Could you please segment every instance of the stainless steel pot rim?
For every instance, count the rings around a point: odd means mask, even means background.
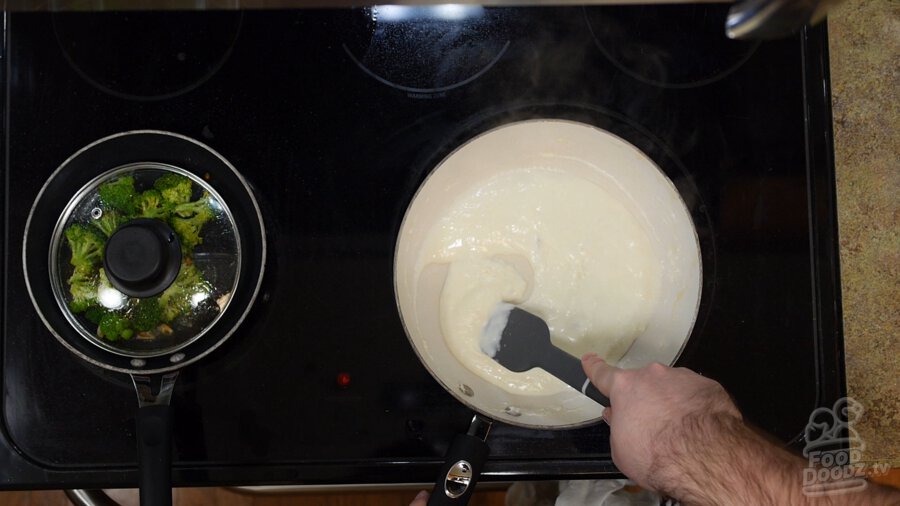
[[[53,172],[41,188],[29,212],[23,237],[22,260],[25,284],[35,310],[45,326],[60,343],[75,355],[89,363],[108,370],[134,375],[158,374],[175,370],[197,361],[209,354],[223,344],[240,326],[246,318],[254,304],[260,290],[266,265],[267,251],[266,233],[261,210],[252,189],[238,170],[222,155],[207,145],[190,137],[169,131],[150,129],[139,129],[116,133],[96,140],[78,150],[61,163],[59,167]],[[28,271],[27,260],[27,245],[36,206],[43,196],[49,185],[61,171],[82,154],[100,144],[113,139],[131,135],[158,135],[170,137],[193,144],[207,151],[228,168],[242,185],[254,209],[256,219],[259,225],[261,245],[261,254],[258,277],[250,295],[248,302],[232,327],[226,330],[218,340],[196,355],[183,361],[178,361],[169,366],[146,369],[138,367],[128,368],[118,367],[86,355],[72,345],[53,327],[37,302]]]

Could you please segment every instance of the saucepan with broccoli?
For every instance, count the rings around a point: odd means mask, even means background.
[[[97,366],[132,376],[141,406],[137,419],[139,474],[142,504],[170,504],[171,420],[169,401],[178,369],[206,356],[231,337],[248,316],[259,292],[265,265],[266,240],[262,217],[255,196],[247,181],[224,157],[198,141],[165,131],[133,131],[104,138],[87,146],[65,161],[52,175],[37,196],[28,219],[22,257],[28,290],[35,308],[53,336],[77,356]]]
[[[54,259],[57,277],[54,284],[59,300],[65,302],[75,325],[102,346],[138,354],[154,353],[187,343],[201,334],[228,306],[240,265],[239,234],[225,205],[209,185],[176,168],[157,164],[145,163],[125,166],[103,176],[74,206],[65,221]]]

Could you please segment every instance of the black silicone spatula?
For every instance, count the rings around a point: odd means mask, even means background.
[[[584,372],[580,360],[552,344],[549,328],[545,321],[539,317],[522,309],[516,307],[511,310],[499,344],[499,349],[493,359],[511,371],[522,372],[538,367],[558,378],[593,400],[604,406],[609,406],[609,400],[591,384]]]

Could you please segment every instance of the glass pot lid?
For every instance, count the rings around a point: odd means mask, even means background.
[[[72,197],[55,226],[50,251],[50,278],[56,301],[73,327],[92,343],[115,353],[130,356],[154,356],[172,352],[189,344],[207,332],[226,310],[239,278],[241,256],[239,234],[233,217],[226,204],[210,185],[192,173],[173,166],[156,163],[136,163],[112,169],[89,182]]]

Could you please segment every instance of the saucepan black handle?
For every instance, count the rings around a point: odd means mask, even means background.
[[[172,456],[172,411],[169,405],[150,405],[139,408],[137,419],[137,432],[139,467],[140,506],[171,506],[172,502],[171,470]]]
[[[463,505],[468,504],[488,455],[489,449],[487,444],[479,437],[467,434],[459,434],[454,439],[446,454],[445,462],[437,478],[435,485],[428,502],[428,506]]]

